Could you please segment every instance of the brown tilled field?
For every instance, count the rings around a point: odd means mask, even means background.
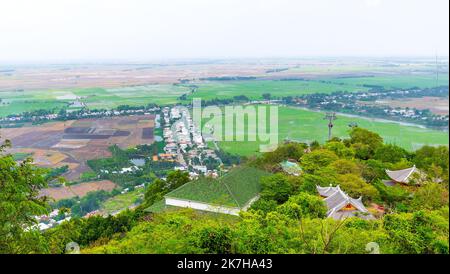
[[[372,104],[391,106],[392,107],[397,107],[406,108],[406,107],[419,109],[420,110],[428,109],[432,112],[438,115],[449,115],[449,109],[448,98],[434,97],[422,97],[424,98],[391,99],[379,100]],[[366,104],[368,102],[362,102]]]
[[[48,188],[41,191],[40,196],[46,196],[57,201],[62,199],[66,199],[71,198],[76,196],[81,197],[85,196],[88,192],[103,190],[107,191],[111,191],[118,186],[109,180],[104,180],[100,181],[87,182],[78,184],[70,186],[65,186]]]
[[[4,139],[8,139],[12,141],[13,148],[8,152],[13,153],[31,153],[35,159],[36,164],[45,167],[57,167],[65,165],[69,165],[69,172],[63,176],[70,180],[77,180],[81,173],[89,170],[86,164],[86,160],[102,158],[112,156],[107,147],[116,144],[123,148],[133,147],[142,144],[148,144],[153,142],[154,115],[137,115],[135,116],[127,116],[93,119],[83,119],[74,121],[54,122],[41,125],[18,128],[8,128],[0,129],[0,136]]]

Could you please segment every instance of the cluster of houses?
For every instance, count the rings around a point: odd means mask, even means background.
[[[35,216],[36,222],[37,220],[37,224],[29,228],[29,229],[33,229],[37,228],[41,231],[43,231],[58,225],[71,219],[70,213],[62,213],[57,209],[55,209],[47,215]]]
[[[217,162],[219,166],[222,162],[213,149],[209,149],[201,133],[199,126],[194,124],[190,114],[187,108],[175,106],[171,108],[167,107],[163,107],[161,119],[164,121],[163,136],[165,142],[164,153],[158,155],[157,159],[175,162],[177,163],[176,170],[188,171],[191,178],[196,178],[201,174],[208,176],[217,177],[219,172],[218,168],[211,169],[204,163],[206,159]]]
[[[74,111],[77,111],[76,115],[72,114],[69,114],[71,119],[91,118],[118,116],[138,114],[142,114],[147,115],[154,113],[160,110],[159,107],[117,110],[107,110],[91,111],[87,109],[84,109],[85,105],[83,102],[76,101],[69,104],[69,107],[74,108],[83,108],[79,110],[68,110],[67,113],[70,113]],[[31,115],[33,116],[18,114],[0,118],[0,123],[4,124],[6,123],[10,123],[28,121],[40,121],[59,120],[63,120],[68,114],[52,113],[41,115]]]

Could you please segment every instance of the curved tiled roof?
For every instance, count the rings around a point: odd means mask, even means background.
[[[410,176],[415,172],[417,172],[415,165],[413,167],[401,170],[392,171],[387,169],[385,170],[387,174],[393,181],[401,183],[408,183],[409,181]]]
[[[368,219],[372,219],[373,217],[368,211],[365,207],[362,202],[362,196],[357,199],[352,198],[340,189],[339,185],[335,187],[331,186],[325,187],[315,186],[320,195],[326,197],[324,200],[328,209],[327,216],[335,219],[339,219],[351,216],[355,216],[355,212],[359,212],[366,214]],[[351,204],[357,211],[352,211],[344,212],[340,210],[349,204]]]
[[[332,195],[337,191],[341,189],[340,188],[339,186],[333,187],[330,183],[330,185],[331,186],[327,187],[316,186],[317,191],[318,191],[321,196],[328,197]]]

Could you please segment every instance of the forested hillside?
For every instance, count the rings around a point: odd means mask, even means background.
[[[157,213],[144,212],[145,208],[161,201],[166,194],[190,181],[184,172],[177,171],[171,172],[165,181],[157,179],[147,188],[144,203],[133,211],[126,211],[113,217],[75,218],[43,233],[24,229],[33,223],[33,215],[41,214],[46,208],[46,201],[36,198],[36,190],[45,186],[45,176],[28,161],[18,165],[9,154],[0,156],[1,175],[0,204],[0,253],[64,253],[66,244],[70,242],[77,242],[81,247],[83,253],[368,253],[367,244],[373,242],[377,244],[381,253],[405,253],[410,254],[449,253],[449,210],[448,206],[449,168],[449,152],[447,147],[423,147],[414,152],[409,152],[393,144],[386,144],[379,135],[361,128],[355,128],[349,134],[350,138],[342,140],[336,138],[323,144],[313,142],[309,144],[297,143],[287,143],[279,146],[277,150],[248,160],[243,165],[265,170],[269,174],[261,179],[260,198],[247,211],[235,216],[168,207]],[[352,198],[360,197],[363,204],[374,218],[367,219],[356,217],[341,219],[328,218],[327,205],[317,191],[317,186],[326,187],[339,187]],[[386,170],[402,170],[413,166],[420,170],[420,176],[413,176],[407,183],[388,185]],[[287,160],[298,163],[302,171],[300,176],[289,175],[282,170],[280,163]]]

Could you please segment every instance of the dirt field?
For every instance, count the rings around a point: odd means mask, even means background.
[[[411,98],[407,99],[389,100],[382,100],[376,101],[376,104],[383,105],[387,105],[393,107],[398,107],[407,108],[405,107],[420,109],[428,109],[432,112],[439,115],[449,115],[449,103],[448,98],[433,97],[424,97],[422,98]]]
[[[65,165],[69,165],[69,171],[63,176],[70,180],[77,180],[80,174],[89,170],[85,160],[102,158],[111,156],[108,147],[115,144],[122,148],[133,147],[140,144],[148,144],[153,142],[154,115],[138,115],[134,116],[125,116],[108,118],[92,119],[85,119],[72,121],[49,123],[37,126],[24,127],[20,128],[10,128],[0,129],[0,136],[4,139],[8,139],[12,141],[13,149],[7,151],[11,153],[28,153],[32,154],[36,164],[45,167],[59,167]]]
[[[56,201],[63,199],[71,198],[76,196],[81,197],[85,196],[89,192],[103,190],[107,191],[111,191],[118,186],[109,180],[101,180],[103,181],[88,182],[70,186],[55,187],[51,188],[43,189],[40,194],[40,196],[46,196],[55,200]]]
[[[31,66],[14,67],[11,71],[0,76],[0,91],[14,91],[20,89],[28,90],[100,87],[107,88],[154,84],[166,84],[179,83],[179,79],[195,79],[212,77],[235,76],[243,76],[262,77],[266,79],[295,78],[313,78],[324,75],[331,76],[335,75],[346,76],[350,75],[357,76],[364,76],[379,72],[380,67],[375,66],[379,63],[367,65],[367,61],[361,60],[316,60],[309,58],[308,59],[269,59],[206,61],[179,61],[167,62],[115,64],[113,65],[103,64],[78,64]],[[60,95],[59,99],[70,99],[75,96],[69,93]],[[402,69],[402,67],[396,67],[396,71]],[[405,70],[410,69],[406,63]],[[387,67],[381,67],[383,72]]]

